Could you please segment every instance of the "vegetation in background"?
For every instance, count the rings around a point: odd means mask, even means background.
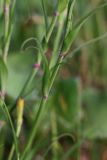
[[[106,51],[107,51],[106,44],[107,31],[106,27],[107,23],[107,3],[103,0],[50,0],[29,0],[24,1],[10,0],[0,0],[0,160],[6,159],[9,160],[37,160],[41,159],[64,160],[82,160],[86,159],[95,160],[106,160],[107,156],[107,141],[107,122],[106,118],[107,112],[106,105],[107,107],[107,64],[106,60],[107,56]]]

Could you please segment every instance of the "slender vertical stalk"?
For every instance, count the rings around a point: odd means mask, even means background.
[[[60,15],[59,18],[59,25],[56,37],[54,45],[54,47],[51,59],[50,64],[51,65],[49,66],[51,70],[52,66],[53,68],[56,63],[58,56],[58,54],[57,54],[59,50],[58,51],[59,48],[62,35],[62,33],[64,25],[64,21],[65,17],[64,16],[66,14]]]
[[[31,134],[25,149],[22,155],[21,160],[24,160],[25,159],[28,152],[32,145],[32,143],[37,133],[37,128],[40,122],[43,112],[44,109],[46,104],[47,98],[45,97],[44,99],[44,96],[43,96],[40,103],[39,109],[37,115],[35,119],[33,128],[31,132]],[[62,61],[64,57],[59,55],[59,57],[56,64],[57,64],[56,70],[53,72],[52,76],[48,85],[48,87],[47,93],[45,93],[47,96],[48,98],[48,96],[53,85],[53,83],[55,79],[60,67],[59,63],[62,62]],[[68,17],[70,9],[70,7],[68,7],[67,15],[66,19],[63,38],[62,40],[60,53],[62,53],[63,45],[66,33],[66,26],[68,23]],[[47,87],[47,84],[45,84],[46,85]],[[58,47],[59,49],[59,46]]]
[[[44,0],[41,0],[43,10],[45,23],[46,33],[48,29],[48,21],[47,12],[46,12]]]
[[[10,0],[5,0],[4,7],[4,43],[3,56],[5,62],[6,62],[6,58],[8,53],[9,45],[10,36],[9,35],[9,31],[10,17]]]
[[[46,34],[46,41],[48,44],[48,42],[50,38],[56,23],[59,15],[60,14],[56,12],[56,13],[53,17],[51,24]]]
[[[16,137],[16,133],[14,128],[10,114],[7,107],[5,103],[1,98],[0,100],[0,106],[4,112],[4,113],[6,116],[6,117],[8,120],[12,129],[13,134],[14,142],[16,153],[17,160],[19,160],[19,154],[17,141]]]
[[[37,68],[35,69],[33,69],[33,70],[26,81],[23,87],[22,88],[22,89],[19,94],[15,102],[11,105],[10,110],[11,111],[15,105],[18,98],[23,97],[25,93],[27,88],[29,88],[29,87],[32,82],[32,81],[34,78],[38,70]],[[59,15],[55,16],[54,16],[52,20],[51,24],[46,34],[46,38],[45,36],[42,41],[43,41],[45,37],[47,43],[48,43],[51,35],[55,26],[58,16]],[[42,60],[42,58],[39,52],[38,54],[38,58],[36,63],[37,63],[41,64]],[[43,49],[43,53],[45,54],[47,50],[47,46],[45,45]]]
[[[57,132],[57,121],[56,114],[54,109],[52,109],[51,115],[50,119],[51,117],[51,121],[52,135],[52,141],[54,141],[53,145],[52,143],[52,148],[53,158],[51,159],[56,160],[58,160],[58,145]],[[56,139],[56,140],[55,141],[55,139]]]
[[[20,134],[23,121],[23,117],[24,107],[24,100],[23,99],[19,99],[17,105],[17,127],[16,132],[16,136],[18,139]],[[12,160],[14,154],[15,146],[13,143],[11,150],[10,149],[10,153],[8,159],[8,160]]]
[[[44,109],[47,99],[46,100],[43,96],[40,103],[39,109],[37,113],[36,117],[34,121],[34,126],[31,131],[30,138],[29,136],[28,142],[23,153],[22,152],[21,160],[24,160],[26,157],[28,152],[32,145],[33,139],[34,141],[35,136],[37,133],[37,128],[39,125],[39,123],[44,112]]]
[[[10,42],[11,38],[12,28],[13,24],[12,26],[12,21],[14,13],[15,6],[16,0],[14,0],[12,1],[12,5],[10,9],[11,1],[12,0],[5,0],[4,7],[4,41],[3,54],[3,58],[5,62],[7,61],[7,57],[9,49]]]

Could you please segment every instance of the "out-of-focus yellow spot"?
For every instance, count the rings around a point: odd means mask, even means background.
[[[17,102],[17,121],[18,125],[21,125],[23,120],[23,116],[24,108],[24,99],[20,98]]]
[[[17,136],[19,136],[21,129],[21,128],[23,121],[24,105],[26,105],[24,103],[24,99],[23,98],[19,98],[19,100],[17,102]]]
[[[22,108],[24,107],[24,99],[20,98],[17,103],[17,107]]]

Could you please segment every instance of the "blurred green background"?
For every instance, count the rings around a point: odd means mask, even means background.
[[[77,157],[76,151],[80,148],[78,152],[81,152],[81,160],[107,160],[107,40],[106,36],[104,38],[97,42],[85,45],[76,51],[73,57],[68,59],[64,64],[60,71],[49,98],[49,103],[38,131],[38,138],[35,143],[36,148],[31,151],[35,153],[34,158],[38,160],[43,158],[45,155],[46,160],[50,159],[57,160],[65,160],[63,159],[71,160],[75,160]],[[37,37],[41,40],[45,32],[43,13],[40,0],[18,0],[16,5],[13,23],[13,32],[9,51],[8,64],[9,75],[7,88],[7,92],[9,100],[16,98],[32,69],[33,63],[37,56],[37,50],[32,49],[21,51],[22,43],[28,38],[33,37]],[[88,41],[102,35],[107,35],[107,7],[104,8],[100,10],[86,22],[76,40],[71,47],[71,52]],[[30,94],[26,94],[25,101],[26,99],[24,118],[24,122],[20,140],[22,150],[33,123],[34,114],[37,110],[37,105],[35,106],[35,101],[37,101],[36,105],[40,96],[41,80],[42,70],[40,70],[34,80]],[[10,146],[12,142],[11,130],[4,122],[4,116],[0,115],[0,157],[6,159],[4,153],[8,154]],[[106,2],[103,0],[78,0],[75,5],[74,22],[75,22],[86,13],[96,6],[101,2]],[[49,19],[51,19],[53,13],[57,2],[57,0],[45,0],[45,3]],[[3,25],[3,0],[0,0],[0,48],[2,47]],[[48,55],[51,55],[53,41],[55,36],[55,29],[51,38],[50,47],[48,51]],[[51,145],[52,138],[57,136],[60,138]],[[26,48],[31,45],[35,45],[35,43],[33,42],[26,45]],[[15,115],[13,112],[13,119],[15,119]],[[30,160],[29,156],[27,160]],[[1,145],[4,144],[3,147]]]

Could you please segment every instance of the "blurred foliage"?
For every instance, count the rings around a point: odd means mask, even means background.
[[[48,110],[45,111],[44,115],[44,119],[41,123],[38,133],[37,146],[34,152],[42,156],[47,150],[47,149],[51,143],[52,134],[51,121],[48,119],[51,119],[51,114],[53,111],[53,107],[56,115],[57,130],[56,137],[64,133],[69,133],[77,138],[77,131],[79,130],[80,139],[86,139],[92,141],[96,143],[96,140],[102,140],[107,139],[107,52],[107,46],[106,44],[107,38],[100,41],[84,47],[77,51],[73,57],[73,58],[68,60],[61,70],[54,87],[51,92],[50,99],[48,106]],[[34,49],[21,51],[21,47],[23,42],[28,38],[33,37],[37,37],[41,40],[45,32],[44,25],[43,11],[41,6],[41,2],[37,0],[25,0],[27,1],[18,0],[16,6],[14,18],[12,37],[10,47],[8,61],[8,71],[9,75],[8,80],[7,91],[8,99],[11,101],[17,97],[20,91],[31,71],[35,60],[37,56],[37,51]],[[88,20],[82,28],[80,33],[77,39],[73,45],[70,52],[72,53],[73,50],[82,44],[107,32],[107,8],[105,8],[100,10],[93,16]],[[41,80],[42,70],[41,69],[32,85],[32,88],[26,96],[26,107],[24,117],[25,124],[23,125],[21,141],[22,148],[24,147],[24,143],[27,138],[30,129],[31,129],[34,117],[36,111],[37,113],[37,102],[35,107],[35,101],[40,98],[41,95],[38,91],[38,87],[40,90],[41,84],[40,85]],[[104,2],[104,0],[77,0],[75,8],[75,17],[72,18],[76,21],[86,13],[92,8],[94,8],[98,4]],[[3,147],[1,145],[4,144],[7,148],[5,152],[8,154],[11,143],[11,139],[6,138],[6,133],[8,129],[9,136],[11,133],[9,127],[6,131],[5,117],[4,119],[1,109],[0,111],[0,130],[0,160],[2,159],[3,151]],[[60,155],[67,154],[73,143],[68,136],[66,136],[58,140],[59,145],[58,150]],[[45,0],[45,4],[49,19],[49,24],[52,15],[55,11],[57,7],[57,0]],[[2,47],[3,25],[3,0],[0,0],[0,49]],[[46,56],[50,56],[53,45],[53,40],[56,36],[54,32],[49,45],[50,48]],[[51,148],[48,153],[47,160],[51,157],[52,153]],[[30,45],[35,45],[34,41],[32,43],[25,47],[27,48]],[[60,9],[64,9],[62,3]],[[13,112],[13,119],[16,116]],[[25,138],[22,138],[24,134]],[[68,154],[71,156],[71,153]],[[63,153],[66,151],[67,153]],[[1,49],[0,50],[1,55]],[[0,62],[1,65],[1,59]]]

